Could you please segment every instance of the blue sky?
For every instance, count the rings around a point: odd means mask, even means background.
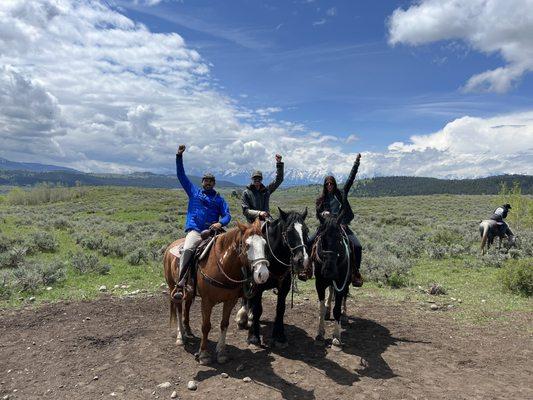
[[[187,168],[197,174],[208,169],[227,178],[246,176],[254,167],[272,171],[273,154],[283,153],[289,173],[296,180],[318,181],[326,173],[345,175],[358,152],[363,152],[362,176],[397,175],[467,177],[506,173],[533,174],[533,0],[470,0],[369,1],[297,0],[293,1],[121,0],[14,0],[0,6],[0,156],[15,160],[54,163],[87,171],[122,172],[141,170],[171,173],[174,149],[181,141],[187,143]]]
[[[275,117],[303,123],[311,129],[338,136],[357,135],[360,139],[351,145],[358,150],[384,150],[393,141],[405,141],[412,135],[436,131],[453,119],[468,115],[484,117],[528,108],[533,102],[533,78],[527,74],[510,93],[464,93],[461,88],[468,78],[480,71],[496,68],[503,63],[499,54],[484,54],[470,50],[465,43],[444,41],[415,48],[403,45],[389,46],[387,21],[395,9],[410,6],[409,1],[210,1],[186,1],[180,2],[162,2],[156,8],[120,2],[129,16],[146,24],[155,32],[177,32],[212,65],[212,75],[225,93],[250,108],[277,107],[282,109]]]

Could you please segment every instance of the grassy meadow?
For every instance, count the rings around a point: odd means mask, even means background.
[[[505,318],[511,312],[533,310],[531,296],[533,289],[533,197],[521,195],[516,187],[513,191],[505,189],[497,196],[435,195],[431,196],[350,198],[357,219],[351,225],[363,245],[363,263],[362,272],[366,282],[362,289],[352,290],[352,295],[374,298],[378,301],[417,301],[423,308],[435,304],[454,318],[476,322]],[[162,252],[169,242],[182,236],[186,209],[186,195],[180,190],[100,187],[51,188],[41,187],[26,191],[15,189],[0,194],[0,307],[16,307],[49,301],[90,299],[101,295],[101,286],[106,286],[106,292],[121,296],[147,292],[157,292],[164,281],[162,271]],[[507,222],[519,237],[519,248],[499,251],[494,247],[482,258],[479,253],[478,221],[490,216],[492,210],[505,201],[514,205]],[[276,205],[285,209],[310,210],[308,224],[311,231],[318,225],[314,215],[314,201],[319,189],[311,186],[279,190],[272,197],[272,212],[277,215]],[[240,199],[231,197],[229,190],[222,190],[230,206],[234,218],[243,221],[240,210]],[[313,296],[313,281],[300,285],[301,295]],[[427,294],[432,285],[438,295]]]

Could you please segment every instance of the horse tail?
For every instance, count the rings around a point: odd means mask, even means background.
[[[486,221],[481,221],[480,226],[480,233],[482,237],[481,244],[481,251],[483,255],[485,252],[485,247],[487,242],[489,229],[490,229],[489,223]]]

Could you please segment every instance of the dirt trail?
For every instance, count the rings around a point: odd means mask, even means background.
[[[426,311],[411,303],[390,305],[378,300],[349,300],[349,314],[355,316],[344,326],[343,339],[346,347],[341,352],[325,347],[315,346],[313,339],[316,333],[316,302],[300,297],[294,309],[288,309],[286,317],[289,348],[282,350],[266,348],[249,349],[245,342],[246,332],[238,331],[233,319],[227,338],[230,361],[224,365],[200,366],[193,357],[200,341],[196,339],[182,349],[174,345],[175,334],[168,326],[168,300],[162,294],[150,297],[120,298],[104,297],[96,301],[45,305],[36,309],[0,311],[0,397],[8,395],[10,399],[85,399],[114,398],[141,399],[169,399],[173,390],[177,390],[180,399],[427,399],[533,399],[533,365],[530,316],[521,314],[511,316],[516,323],[479,326],[459,325],[443,312]],[[263,332],[268,339],[274,307],[273,299],[266,299]],[[218,340],[218,315],[221,311],[216,307],[211,340]],[[198,380],[198,391],[188,391],[187,382],[192,379]],[[171,388],[161,389],[156,386],[165,381],[171,382]],[[192,323],[195,335],[199,334],[199,320]],[[194,306],[192,315],[198,315],[198,301]],[[331,322],[326,328],[330,337],[332,332]],[[241,379],[248,376],[253,382],[246,383]],[[235,371],[240,364],[244,364],[243,371]],[[221,372],[226,372],[230,377],[222,379]]]

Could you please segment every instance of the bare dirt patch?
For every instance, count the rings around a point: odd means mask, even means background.
[[[223,365],[200,366],[194,359],[200,340],[194,339],[183,348],[174,346],[175,332],[168,327],[168,306],[166,296],[121,298],[104,297],[96,301],[48,304],[34,309],[0,310],[0,395],[15,399],[75,399],[120,398],[135,399],[168,398],[174,390],[181,399],[433,399],[533,399],[531,383],[533,371],[530,315],[520,314],[510,316],[512,323],[472,326],[456,323],[446,313],[422,309],[414,303],[389,304],[377,299],[349,299],[349,312],[352,316],[344,326],[342,351],[314,345],[317,306],[313,296],[308,301],[300,297],[293,309],[288,308],[286,333],[290,344],[287,349],[262,348],[252,349],[246,345],[246,332],[240,331],[232,320],[227,338],[230,361]],[[270,335],[274,306],[272,298],[266,298],[263,331],[266,340]],[[221,311],[218,306],[214,311],[212,341],[218,340],[218,316]],[[187,381],[195,379],[199,388],[194,392],[187,389]],[[200,335],[200,320],[195,318],[192,325],[195,334]],[[199,316],[199,300],[193,307],[193,316]],[[157,384],[169,381],[170,388],[158,388]],[[333,328],[329,325],[327,331],[330,336]],[[250,376],[251,382],[242,381]]]

